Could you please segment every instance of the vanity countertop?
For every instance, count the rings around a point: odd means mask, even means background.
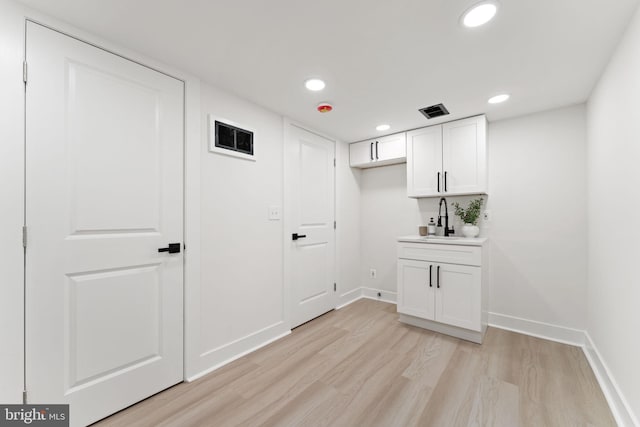
[[[472,246],[483,246],[489,239],[485,237],[469,238],[458,236],[449,237],[437,236],[427,236],[412,235],[408,236],[402,236],[397,238],[397,242],[423,243],[438,244]]]

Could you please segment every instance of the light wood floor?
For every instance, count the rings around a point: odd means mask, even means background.
[[[192,383],[178,385],[114,415],[96,425],[101,426],[374,426],[614,426],[615,422],[594,376],[580,348],[565,345],[491,328],[482,346],[398,323],[394,305],[368,300],[361,300],[340,310],[329,313],[294,330],[291,335],[240,359]]]

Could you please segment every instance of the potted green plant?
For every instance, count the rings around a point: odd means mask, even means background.
[[[455,209],[455,214],[464,222],[464,226],[462,228],[462,234],[466,237],[472,238],[473,237],[478,237],[480,230],[477,225],[483,202],[483,197],[471,201],[466,209],[462,208],[459,203],[455,202],[452,204]]]

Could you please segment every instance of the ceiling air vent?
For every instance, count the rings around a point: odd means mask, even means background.
[[[449,112],[444,105],[441,103],[439,104],[423,108],[419,110],[427,119],[431,119],[449,114]]]

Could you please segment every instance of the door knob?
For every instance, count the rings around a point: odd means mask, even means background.
[[[292,236],[292,240],[297,240],[301,238],[305,238],[308,236],[304,235],[300,234],[300,235],[296,233],[293,233]]]
[[[158,249],[158,252],[167,252],[171,254],[176,253],[180,253],[181,251],[181,243],[170,243],[167,247]]]

